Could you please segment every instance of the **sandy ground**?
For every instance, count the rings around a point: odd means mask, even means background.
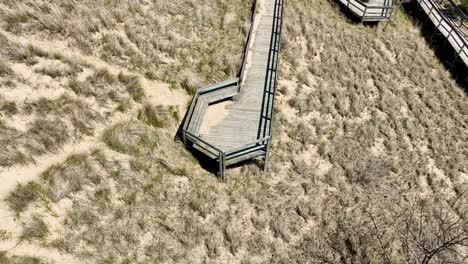
[[[53,165],[62,161],[70,154],[84,152],[101,145],[99,137],[108,125],[127,117],[120,113],[116,113],[103,123],[97,125],[93,136],[88,136],[79,141],[67,144],[59,152],[37,157],[37,162],[26,166],[16,165],[9,168],[0,167],[0,214],[0,230],[7,230],[12,239],[0,240],[0,251],[4,250],[11,254],[40,257],[56,263],[82,263],[71,256],[52,249],[42,247],[34,243],[18,243],[17,239],[20,235],[22,229],[13,212],[8,209],[5,199],[8,195],[19,183],[23,184],[38,179],[42,171]],[[17,88],[6,93],[2,92],[1,96],[6,100],[19,102],[32,101],[42,97],[52,99],[57,98],[67,91],[63,88],[63,84],[47,76],[42,76],[26,65],[18,63],[11,66],[15,73],[23,79],[25,83],[19,83]],[[129,73],[126,69],[111,65],[97,58],[83,55],[76,51],[69,48],[66,43],[58,41],[50,42],[32,38],[25,39],[3,31],[1,33],[16,42],[26,44],[30,43],[41,49],[52,53],[59,50],[64,57],[81,61],[95,69],[106,68],[114,74],[122,73]],[[149,80],[141,78],[146,100],[153,105],[176,106],[181,113],[185,112],[188,98],[185,92],[178,90],[171,90],[168,84],[162,82]],[[19,120],[14,122],[7,120],[7,124],[23,131],[32,120],[29,116],[18,115]],[[66,212],[57,211],[58,214]],[[86,70],[81,74],[86,74]]]
[[[60,263],[79,263],[70,256],[60,253],[55,250],[44,248],[34,244],[25,243],[17,244],[17,238],[20,236],[22,228],[20,223],[15,220],[14,212],[10,211],[4,200],[7,196],[15,187],[19,183],[23,184],[36,179],[40,176],[40,173],[52,165],[63,160],[70,154],[85,151],[97,145],[97,138],[88,138],[77,144],[68,144],[57,154],[46,155],[41,157],[36,164],[32,164],[27,166],[15,166],[0,171],[0,180],[2,183],[0,186],[0,230],[7,230],[11,233],[12,239],[5,241],[0,241],[0,250],[6,250],[11,254],[36,256],[56,261]]]
[[[229,106],[233,104],[233,101],[223,101],[209,106],[207,112],[206,112],[204,117],[203,122],[200,128],[200,134],[206,134],[209,130],[212,127],[220,123],[227,114],[227,110],[226,110]]]

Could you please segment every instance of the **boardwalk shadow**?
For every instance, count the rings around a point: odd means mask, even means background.
[[[468,68],[458,56],[455,50],[446,39],[438,30],[423,10],[419,6],[416,2],[410,2],[402,5],[407,15],[415,22],[419,25],[423,36],[427,43],[434,51],[436,55],[444,66],[448,69],[452,76],[463,89],[466,95],[468,95]]]

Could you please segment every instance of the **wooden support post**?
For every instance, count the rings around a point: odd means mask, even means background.
[[[361,23],[363,23],[367,12],[367,6],[366,4],[364,11],[361,21]]]
[[[266,152],[264,162],[264,166],[263,171],[265,174],[268,170],[269,162],[269,155],[270,149],[271,139],[272,138],[268,139],[266,147]]]
[[[223,154],[223,164],[222,162],[223,166],[222,164],[223,170],[223,174],[222,179],[225,180],[226,164],[226,156],[224,152]]]
[[[219,152],[219,158],[218,156],[219,166],[219,175],[221,179],[224,179],[224,172],[223,167],[224,169],[223,160],[223,153],[221,152]]]
[[[182,131],[182,137],[183,143],[186,147],[187,143],[186,136],[186,133],[183,129]]]

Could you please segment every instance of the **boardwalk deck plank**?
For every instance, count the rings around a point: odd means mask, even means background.
[[[270,50],[271,34],[273,27],[274,13],[275,0],[264,0],[265,14],[261,16],[254,41],[252,47],[252,60],[249,67],[245,73],[245,80],[238,95],[236,97],[236,101],[227,110],[226,116],[216,125],[212,127],[205,133],[201,135],[201,138],[225,151],[242,146],[256,140],[259,127],[261,109],[265,84],[265,79],[267,71],[268,58]]]

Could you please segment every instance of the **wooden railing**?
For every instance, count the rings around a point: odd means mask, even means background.
[[[248,34],[246,43],[242,57],[242,62],[240,67],[238,76],[241,83],[243,80],[246,65],[248,57],[248,56],[250,52],[250,48],[254,26],[257,10],[257,2],[258,1],[254,0],[253,5],[254,7],[252,11],[251,20],[251,26]]]
[[[440,4],[443,5],[447,5],[446,7],[450,13],[451,13],[453,18],[459,22],[458,24],[454,24],[462,30],[468,32],[468,17],[457,5],[453,0],[449,0],[443,1],[445,0],[440,0]]]
[[[194,114],[194,110],[200,96],[208,93],[231,87],[235,85],[239,86],[239,78],[237,78],[232,80],[226,81],[216,84],[212,86],[197,89],[191,103],[184,122],[182,129],[182,139],[185,145],[187,143],[186,138],[186,133],[188,130],[189,125],[192,120]]]
[[[186,146],[189,142],[193,145],[196,145],[197,149],[203,152],[208,156],[216,159],[219,165],[219,174],[223,179],[225,175],[226,167],[229,161],[239,157],[248,155],[259,150],[263,150],[266,152],[266,146],[269,145],[270,140],[269,136],[261,138],[237,148],[228,150],[223,150],[206,141],[196,134],[189,130],[189,126],[195,114],[194,110],[199,99],[202,96],[239,85],[239,78],[227,81],[211,86],[203,88],[197,90],[193,98],[186,116],[181,132],[183,141]]]
[[[275,3],[274,20],[272,29],[266,73],[264,89],[261,110],[260,115],[260,119],[257,137],[258,139],[268,137],[271,139],[272,133],[272,128],[274,109],[274,102],[277,85],[279,58],[279,54],[281,43],[281,35],[283,19],[283,0],[277,0]],[[264,165],[265,171],[268,167],[268,160],[271,140],[269,140],[266,148],[265,163]]]
[[[383,18],[390,19],[392,13],[394,8],[393,5],[393,1],[389,0],[384,1],[384,5],[381,6],[371,5],[360,0],[345,0],[345,4],[349,10],[359,16],[363,22],[364,21],[380,20]]]
[[[457,25],[453,21],[445,16],[441,11],[441,7],[439,3],[434,0],[417,0],[423,9],[422,2],[429,9],[428,16],[433,22],[435,26],[447,39],[454,49],[458,57],[464,57],[465,59],[462,58],[466,65],[468,58],[468,41],[465,35],[461,33],[461,31]],[[434,10],[437,13],[433,13]]]
[[[203,150],[207,156],[214,157],[218,163],[219,169],[219,175],[223,180],[225,176],[226,166],[230,160],[244,156],[246,156],[259,150],[267,151],[265,147],[270,145],[270,137],[265,137],[246,144],[240,147],[228,150],[223,150],[211,144],[204,140],[200,137],[186,130],[183,131],[186,143],[188,139],[193,144],[197,146],[197,148]]]

